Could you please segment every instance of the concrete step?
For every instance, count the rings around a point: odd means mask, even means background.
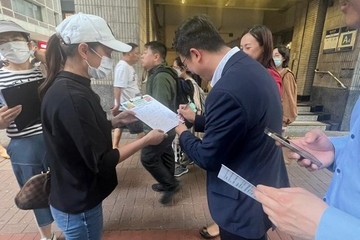
[[[327,136],[330,137],[334,137],[347,135],[350,133],[346,131],[326,131],[328,130],[324,131]],[[287,136],[291,138],[303,137],[307,132],[308,131],[302,132],[292,132],[288,133],[286,130],[285,135],[286,136]]]
[[[299,113],[304,112],[310,112],[311,108],[311,106],[307,105],[298,105],[297,108]]]
[[[287,127],[286,132],[291,133],[302,132],[306,132],[313,129],[317,129],[326,130],[328,124],[323,123],[318,121],[300,121],[296,120]]]
[[[314,121],[318,120],[318,115],[314,113],[310,112],[299,112],[297,117],[296,120],[297,121]]]

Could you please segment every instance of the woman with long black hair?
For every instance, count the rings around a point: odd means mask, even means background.
[[[152,130],[144,137],[126,145],[119,149],[112,149],[111,128],[135,121],[134,112],[124,111],[108,121],[105,113],[100,104],[100,98],[90,87],[91,78],[96,79],[105,78],[112,70],[112,62],[111,55],[112,51],[128,52],[132,47],[115,39],[105,20],[97,16],[79,13],[64,20],[56,29],[56,33],[49,39],[46,56],[48,76],[40,88],[40,96],[42,100],[41,112],[44,129],[44,137],[47,148],[47,158],[50,164],[51,176],[50,209],[57,224],[67,239],[101,239],[103,225],[102,202],[114,189],[117,184],[116,165],[145,146],[159,144],[167,134],[158,130]]]

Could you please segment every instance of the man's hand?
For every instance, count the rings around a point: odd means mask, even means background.
[[[334,147],[327,136],[320,130],[316,129],[311,131],[310,131],[302,138],[290,140],[295,144],[307,151],[313,155],[323,163],[323,167],[328,167],[333,163],[335,154]],[[318,168],[314,163],[313,165],[309,159],[305,159],[299,160],[301,156],[293,152],[289,152],[288,157],[289,159],[293,159],[297,161],[299,165],[305,167],[310,171],[317,170]]]
[[[179,109],[177,111],[180,116],[180,117],[185,119],[191,123],[194,123],[196,114],[187,104],[181,104],[180,106],[179,104]]]
[[[261,185],[258,185],[254,192],[257,200],[262,204],[264,212],[268,215],[273,224],[281,230],[291,235],[307,239],[313,239],[314,237],[322,215],[327,208],[327,204],[313,194],[302,188],[284,188],[278,189]]]
[[[6,106],[1,107],[0,110],[0,129],[4,129],[8,127],[12,121],[14,121],[17,116],[19,115],[22,110],[22,106],[20,105],[18,105],[12,108],[9,108]]]
[[[124,111],[115,116],[111,121],[113,127],[117,127],[126,125],[130,123],[132,123],[137,121],[139,120],[135,117],[135,113],[131,111],[125,110],[127,111]]]

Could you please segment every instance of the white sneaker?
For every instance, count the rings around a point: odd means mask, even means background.
[[[56,234],[54,232],[51,237],[52,238],[42,238],[39,240],[57,240]]]

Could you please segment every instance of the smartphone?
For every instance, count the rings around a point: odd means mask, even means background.
[[[280,143],[292,151],[300,155],[302,157],[298,160],[305,159],[309,159],[312,163],[316,165],[320,168],[322,165],[322,163],[314,156],[310,153],[293,143],[286,139],[282,137],[282,136],[268,128],[265,128],[264,133]]]

